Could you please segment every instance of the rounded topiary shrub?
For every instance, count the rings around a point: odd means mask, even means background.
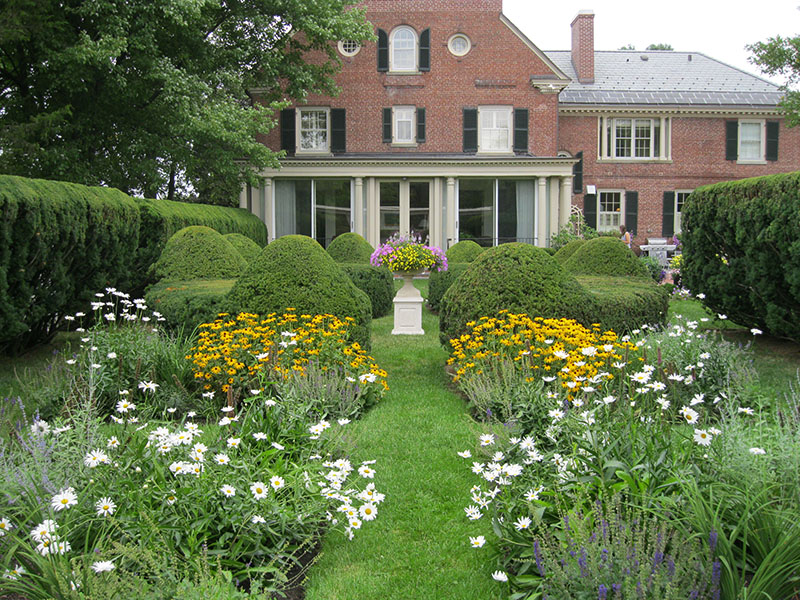
[[[440,340],[446,344],[449,339],[459,336],[467,330],[467,323],[485,316],[494,316],[503,308],[515,313],[526,313],[532,317],[540,316],[548,318],[573,318],[585,324],[591,321],[593,300],[574,278],[568,273],[544,250],[525,243],[509,243],[485,250],[449,288],[442,298],[440,316]]]
[[[359,234],[352,232],[347,232],[339,235],[333,239],[327,249],[328,254],[338,263],[360,263],[369,264],[371,255],[375,249]]]
[[[169,238],[158,261],[152,267],[157,280],[227,279],[239,277],[247,266],[247,262],[231,243],[215,230],[205,226],[191,226],[179,230]]]
[[[587,241],[576,250],[563,264],[565,270],[577,275],[596,275],[642,277],[646,278],[650,277],[648,270],[628,247],[620,240],[614,237],[602,236]]]
[[[444,295],[449,288],[458,277],[466,271],[471,263],[460,263],[448,262],[448,269],[445,271],[431,271],[429,277],[429,287],[428,291],[427,302],[431,310],[438,312],[441,308],[441,302]]]
[[[369,264],[340,264],[343,271],[349,276],[353,283],[369,297],[372,307],[372,318],[378,318],[389,315],[393,309],[393,300],[395,292],[392,273],[387,268],[368,265]]]
[[[475,260],[485,249],[473,240],[463,240],[455,244],[447,250],[446,255],[448,263],[469,263]]]
[[[264,315],[271,313],[282,313],[288,308],[294,308],[298,314],[330,314],[340,318],[351,317],[356,320],[350,339],[358,342],[365,348],[369,347],[372,306],[369,299],[365,293],[356,287],[348,276],[316,241],[306,236],[288,235],[280,238],[265,247],[243,275],[237,280],[228,296],[228,304],[231,312],[246,312]]]
[[[149,287],[145,295],[145,300],[150,308],[161,313],[165,320],[166,327],[171,330],[182,329],[186,334],[190,332],[201,323],[213,322],[221,312],[227,312],[227,295],[236,281],[232,279],[220,280],[162,281]]]
[[[566,261],[581,247],[588,241],[584,239],[574,239],[556,251],[554,258],[563,266]]]
[[[253,260],[257,256],[260,254],[262,248],[253,240],[239,233],[231,233],[223,235],[223,236],[241,255],[249,265]]]

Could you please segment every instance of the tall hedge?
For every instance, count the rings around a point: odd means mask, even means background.
[[[706,305],[743,325],[759,327],[776,335],[800,341],[800,171],[718,184],[699,188],[691,194],[682,211],[683,264],[681,274],[684,284],[695,293],[704,292]]]
[[[136,259],[136,271],[141,277],[135,284],[136,288],[149,283],[146,276],[149,265],[157,261],[168,239],[179,230],[192,225],[202,225],[210,227],[221,234],[240,233],[248,237],[263,247],[268,243],[267,229],[263,222],[256,216],[243,209],[173,201],[158,199],[136,199],[140,207],[142,233]]]
[[[140,213],[134,200],[119,190],[0,175],[0,325],[0,346],[6,351],[15,351],[51,336],[65,314],[85,307],[93,293],[107,286],[127,289],[136,278],[130,258],[136,254],[140,231]]]

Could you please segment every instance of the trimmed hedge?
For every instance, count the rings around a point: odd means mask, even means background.
[[[393,310],[393,298],[395,293],[392,273],[387,268],[361,264],[340,264],[341,268],[350,278],[353,283],[369,297],[372,307],[372,319],[379,318],[391,314]]]
[[[260,253],[262,249],[256,242],[240,233],[229,233],[222,236],[241,254],[241,255],[249,265]]]
[[[620,334],[639,328],[644,324],[653,324],[662,325],[666,324],[669,300],[669,291],[665,288],[645,279],[625,277],[593,276],[576,276],[577,281],[582,285],[594,300],[594,322],[598,322],[604,330],[611,329]]]
[[[614,237],[601,236],[587,241],[578,247],[570,257],[562,263],[565,270],[576,275],[594,275],[621,276],[649,278],[649,273],[647,269],[630,249],[620,240]]]
[[[149,282],[146,277],[149,268],[159,257],[168,239],[179,230],[192,225],[202,225],[210,227],[221,234],[238,233],[245,235],[262,247],[267,244],[268,238],[266,226],[258,217],[243,209],[181,202],[158,199],[136,199],[140,206],[142,236],[136,258],[135,270],[142,275],[133,287],[142,288]]]
[[[563,266],[570,257],[588,241],[584,239],[574,239],[569,242],[557,250],[553,256],[559,263]]]
[[[555,259],[542,249],[523,243],[507,243],[484,251],[450,287],[442,298],[440,316],[440,339],[443,343],[466,332],[468,322],[496,314],[503,308],[515,313],[526,313],[532,316],[572,318],[584,324],[591,323],[590,315],[594,314],[594,303],[591,297],[571,275],[562,269]]]
[[[739,324],[763,329],[775,335],[800,341],[800,171],[723,183],[698,188],[690,196],[683,209],[681,234],[683,263],[681,273],[683,284],[695,293],[704,292],[706,305],[716,312],[723,313]]]
[[[463,240],[455,244],[447,250],[446,255],[448,263],[469,263],[474,261],[485,249],[473,240]]]
[[[118,190],[10,176],[0,176],[0,273],[0,346],[7,352],[15,352],[51,337],[65,314],[84,308],[94,293],[108,286],[129,289],[135,277],[130,258],[135,255],[139,243],[140,215],[136,201]]]
[[[219,313],[227,312],[226,297],[235,283],[234,279],[216,280],[162,281],[150,287],[146,293],[145,297],[147,304],[150,309],[161,313],[168,328],[173,329],[183,328],[185,332],[190,332],[200,324],[214,321]]]
[[[365,348],[369,348],[372,307],[368,296],[356,286],[324,249],[314,240],[306,236],[296,235],[283,236],[267,246],[234,285],[228,296],[231,312],[243,311],[264,315],[275,312],[280,313],[290,307],[295,309],[298,314],[331,314],[340,318],[351,317],[356,320],[351,335],[352,340],[358,342]]]
[[[338,263],[359,264],[369,264],[374,248],[360,235],[354,232],[348,232],[339,235],[331,241],[327,249],[328,254]]]
[[[445,271],[431,271],[429,277],[429,286],[427,302],[431,310],[437,312],[441,310],[441,302],[444,295],[450,287],[468,268],[470,263],[453,263],[448,260],[448,269]]]
[[[235,247],[216,231],[206,226],[190,226],[177,231],[167,242],[158,261],[153,266],[153,272],[157,280],[182,280],[236,278],[240,276],[248,266],[247,262]]]

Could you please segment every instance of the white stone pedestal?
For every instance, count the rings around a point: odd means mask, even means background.
[[[394,299],[394,327],[392,331],[392,335],[424,335],[424,331],[422,328],[422,309],[423,299],[419,291],[413,284],[413,279],[414,273],[401,273],[404,280],[403,285],[398,291]]]

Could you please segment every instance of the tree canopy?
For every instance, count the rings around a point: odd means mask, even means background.
[[[336,93],[333,77],[340,65],[333,42],[342,39],[361,41],[372,37],[372,28],[365,20],[364,11],[343,0],[69,0],[7,0],[0,5],[0,173],[116,187],[128,193],[181,198],[192,192],[206,202],[233,203],[243,182],[257,183],[256,171],[277,164],[277,154],[256,139],[275,125],[275,111],[282,99],[301,99],[311,92]],[[248,90],[257,89],[264,104],[250,102]],[[311,50],[322,57],[312,62],[305,60]]]
[[[764,42],[759,42],[746,47],[753,55],[749,60],[768,75],[782,77],[786,82],[782,89],[785,93],[781,106],[786,118],[787,125],[791,127],[800,124],[800,91],[791,88],[800,81],[800,36],[788,38],[777,36]]]

